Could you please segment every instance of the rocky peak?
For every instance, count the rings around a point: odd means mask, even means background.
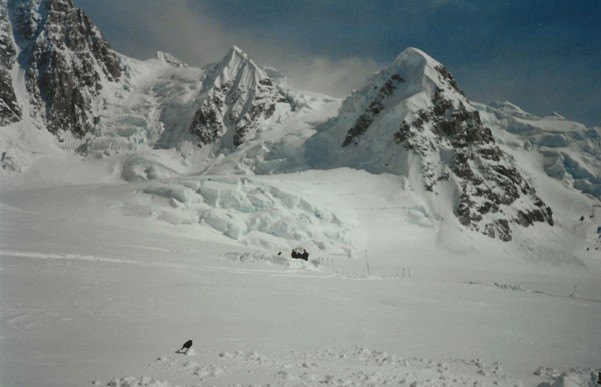
[[[80,137],[93,128],[93,117],[92,106],[103,87],[103,82],[115,82],[121,77],[122,67],[120,60],[107,43],[99,30],[82,10],[76,8],[71,0],[39,0],[25,1],[9,0],[8,3],[17,43],[20,47],[19,62],[26,72],[27,88],[37,114],[42,117],[48,130],[56,134],[68,131]]]
[[[262,119],[268,119],[275,112],[277,102],[286,102],[281,92],[268,75],[250,59],[246,53],[234,45],[228,52],[223,59],[209,70],[206,82],[207,86],[202,103],[195,115],[189,130],[192,135],[196,137],[201,146],[220,141],[220,147],[226,149],[234,149],[240,145],[253,134]]]
[[[553,223],[552,213],[515,166],[511,158],[498,147],[491,130],[482,123],[479,113],[469,102],[449,71],[444,66],[421,51],[411,47],[400,54],[392,65],[376,74],[366,86],[343,102],[340,116],[324,130],[342,146],[336,157],[346,160],[359,160],[359,166],[367,166],[371,169],[409,175],[411,168],[407,163],[413,163],[418,171],[416,184],[420,184],[434,196],[451,191],[457,192],[446,205],[464,226],[502,240],[512,240],[511,224],[529,226],[537,222]]]
[[[442,91],[436,91],[433,97],[431,106],[418,110],[415,118],[404,120],[394,136],[394,141],[409,151],[419,155],[422,161],[421,169],[425,188],[435,193],[437,186],[450,182],[457,188],[458,196],[455,206],[455,214],[464,226],[502,240],[508,241],[512,239],[510,223],[515,223],[525,227],[532,225],[536,222],[546,222],[553,226],[553,219],[551,210],[537,195],[534,189],[521,174],[512,161],[497,145],[490,129],[483,125],[478,112],[468,105],[462,103],[459,107],[443,97]]]
[[[50,11],[57,12],[69,12],[74,10],[75,6],[72,0],[48,0],[45,5]]]
[[[342,143],[344,147],[358,143],[360,138],[379,118],[387,114],[388,109],[395,109],[399,106],[407,106],[407,101],[411,99],[414,106],[429,104],[435,93],[444,94],[447,99],[458,106],[457,101],[465,99],[463,91],[459,88],[450,72],[441,64],[423,52],[415,48],[408,48],[401,53],[389,67],[376,74],[364,88],[346,101],[342,109],[343,114],[347,115],[346,119],[354,120],[355,124],[348,130]]]

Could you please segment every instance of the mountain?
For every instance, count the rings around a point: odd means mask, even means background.
[[[209,88],[200,107],[196,112],[189,130],[198,140],[199,144],[206,145],[219,140],[222,148],[233,149],[244,143],[246,139],[252,136],[260,124],[260,120],[270,118],[274,113],[277,103],[287,103],[286,97],[274,84],[270,77],[251,60],[246,53],[234,46],[217,66],[211,69],[207,81]]]
[[[317,97],[314,93],[286,92],[290,86],[286,79],[274,69],[261,69],[240,49],[234,46],[220,62],[201,69],[188,66],[173,55],[159,51],[154,59],[139,61],[114,52],[99,30],[82,10],[76,8],[72,0],[6,0],[1,15],[0,44],[4,46],[0,71],[1,117],[6,124],[20,122],[20,107],[28,105],[26,120],[39,128],[45,128],[63,143],[63,147],[77,150],[84,154],[112,154],[139,150],[146,147],[169,148],[189,143],[196,147],[212,148],[205,153],[232,152],[243,143],[254,138],[259,127],[265,127],[267,120],[282,122],[288,111],[308,108],[307,100]],[[11,77],[12,68],[22,71],[16,80]],[[18,102],[17,95],[25,96]],[[325,96],[321,100],[333,100]]]
[[[84,12],[76,8],[71,0],[30,0],[24,1],[8,0],[8,8],[15,40],[19,48],[18,63],[25,73],[26,86],[30,101],[35,108],[35,115],[42,119],[46,128],[60,137],[62,133],[69,133],[81,138],[94,127],[94,111],[97,104],[101,102],[101,93],[105,83],[118,81],[122,74],[122,65],[117,55],[112,51],[99,30]]]
[[[137,60],[115,52],[89,17],[69,0],[0,0],[0,111],[2,167],[6,173],[23,173],[41,152],[74,152],[90,160],[114,158],[121,178],[129,182],[179,178],[194,175],[259,175],[347,167],[396,176],[424,203],[423,214],[435,222],[441,222],[460,229],[468,229],[506,242],[514,239],[517,231],[536,226],[549,231],[556,223],[557,203],[549,204],[555,195],[544,191],[556,180],[594,203],[601,197],[601,132],[555,115],[541,119],[508,102],[486,105],[470,101],[444,65],[415,48],[406,49],[387,67],[372,76],[362,88],[343,100],[296,89],[286,77],[273,68],[259,66],[240,48],[233,46],[220,61],[201,68],[190,66],[169,53],[159,51],[154,59]],[[521,163],[522,159],[537,160],[532,166]],[[154,187],[147,192],[164,192],[163,188]],[[195,212],[185,222],[199,219]],[[190,189],[185,181],[182,190]]]
[[[448,70],[439,63],[418,49],[410,48],[401,53],[392,65],[378,73],[366,86],[344,101],[339,116],[322,126],[320,133],[308,142],[308,152],[323,158],[314,160],[315,167],[350,165],[378,172],[387,172],[408,176],[415,189],[426,188],[424,194],[432,199],[432,208],[442,205],[443,209],[451,209],[462,225],[479,232],[508,241],[512,239],[511,225],[530,226],[537,222],[554,223],[551,209],[538,196],[535,189],[518,169],[510,157],[499,148],[490,128],[483,124],[478,110],[468,101]],[[443,217],[445,211],[435,210]]]

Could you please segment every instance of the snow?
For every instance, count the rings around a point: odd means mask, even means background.
[[[386,72],[375,74],[371,84],[344,101],[314,93],[296,91],[276,69],[260,68],[235,46],[220,64],[206,69],[191,68],[164,52],[146,62],[120,57],[125,66],[123,83],[103,82],[103,90],[94,107],[97,126],[84,140],[63,135],[62,144],[44,130],[30,105],[23,72],[15,65],[12,74],[16,96],[24,112],[23,121],[0,130],[0,386],[248,386],[382,385],[429,386],[497,385],[502,386],[594,386],[601,362],[601,208],[597,200],[572,188],[598,196],[599,128],[587,128],[557,116],[538,118],[507,102],[489,106],[474,104],[504,149],[554,211],[555,226],[517,228],[509,244],[464,229],[448,207],[458,193],[448,184],[435,195],[425,195],[416,155],[391,151],[384,136],[373,135],[371,142],[334,163],[333,149],[390,76],[401,69],[411,83],[389,103],[390,114],[375,118],[383,129],[426,106],[436,85],[438,62],[416,49],[406,49]],[[235,152],[208,146],[199,149],[186,138],[192,117],[212,86],[238,80],[247,88],[269,74],[284,99]],[[292,248],[307,248],[309,261],[290,258]],[[175,352],[190,338],[195,345],[185,354]],[[457,93],[446,89],[444,96],[457,103]],[[442,162],[452,157],[448,150],[440,152]]]
[[[593,386],[601,358],[601,263],[598,251],[585,251],[582,243],[595,235],[601,211],[565,187],[549,186],[549,191],[564,196],[544,200],[572,203],[564,214],[556,214],[560,229],[527,229],[510,245],[462,229],[433,216],[407,179],[387,174],[373,174],[348,168],[262,176],[188,175],[168,151],[155,154],[155,163],[174,170],[174,174],[128,182],[121,179],[120,168],[127,158],[117,155],[100,159],[50,155],[33,157],[28,172],[0,176],[0,284],[2,296],[0,303],[0,383],[4,386],[38,385],[51,386],[107,385],[111,386],[274,385],[408,385]],[[302,246],[310,252],[309,262],[288,258],[291,248]],[[193,351],[186,355],[175,353],[187,339],[194,339]],[[564,234],[562,229],[580,229],[580,234]]]
[[[557,114],[545,117],[538,117],[525,112],[517,106],[508,102],[492,103],[490,106],[474,103],[486,125],[496,130],[495,134],[502,142],[523,148],[528,151],[539,151],[545,158],[544,168],[548,175],[576,188],[585,194],[589,194],[597,198],[601,198],[601,129],[596,127],[589,128],[579,123],[567,120]]]

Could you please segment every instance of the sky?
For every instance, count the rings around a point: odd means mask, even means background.
[[[152,58],[158,50],[169,52],[192,66],[200,67],[220,60],[233,44],[240,47],[260,66],[276,68],[290,79],[297,88],[343,97],[363,85],[370,74],[389,65],[408,46],[423,50],[450,70],[469,99],[486,103],[507,100],[534,114],[545,116],[556,112],[568,118],[590,125],[601,125],[601,0],[311,0],[102,0],[75,0],[76,5],[86,11],[116,51],[138,59]]]

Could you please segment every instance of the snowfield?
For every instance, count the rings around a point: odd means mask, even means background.
[[[596,386],[601,359],[601,257],[598,250],[585,248],[598,212],[572,191],[554,189],[565,197],[548,199],[573,203],[556,217],[561,227],[524,228],[513,243],[504,243],[460,228],[430,212],[404,177],[347,169],[258,176],[189,175],[125,182],[121,177],[122,156],[99,159],[62,156],[32,157],[30,170],[20,175],[2,175],[0,185],[0,344],[0,385],[5,386],[346,386],[474,386]],[[288,258],[293,247],[306,247],[311,254],[308,262]],[[581,227],[582,239],[568,238],[561,230]],[[188,355],[175,353],[188,338],[195,341]]]
[[[68,1],[0,1],[0,83],[4,109],[0,131],[0,387],[143,386],[527,386],[540,387],[597,386],[601,364],[601,132],[558,116],[536,117],[508,102],[472,105],[443,65],[416,48],[406,48],[392,65],[373,75],[367,84],[344,100],[296,88],[274,68],[262,68],[235,45],[221,61],[202,68],[189,67],[165,52],[143,62],[113,52],[96,27]],[[308,260],[291,259],[292,249],[307,249]],[[189,339],[195,342],[187,353],[178,351]]]

